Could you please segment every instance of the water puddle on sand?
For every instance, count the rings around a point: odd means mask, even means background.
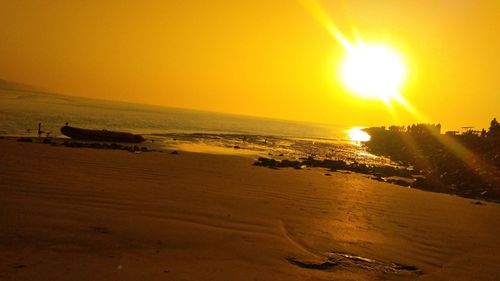
[[[327,271],[331,270],[352,269],[358,269],[368,271],[375,273],[390,274],[413,275],[421,275],[422,271],[415,266],[399,264],[400,263],[388,263],[359,256],[342,253],[330,252],[326,260],[320,261],[304,261],[291,257],[285,258],[289,263],[296,266],[307,269],[322,270]]]
[[[189,152],[202,153],[212,154],[235,155],[239,155],[254,156],[259,154],[259,152],[251,150],[232,147],[228,147],[212,145],[199,143],[180,143],[176,144],[167,146],[169,149]]]

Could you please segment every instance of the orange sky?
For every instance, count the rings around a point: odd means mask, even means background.
[[[379,125],[396,123],[382,102],[361,100],[348,93],[340,83],[336,68],[344,52],[340,44],[295,0],[213,1],[174,0],[164,1],[87,0],[83,1],[22,1],[0,0],[0,78],[32,84],[57,92],[79,96],[288,119],[347,125]],[[491,118],[499,113],[500,99],[500,36],[500,1],[362,1],[320,1],[329,16],[349,39],[355,28],[365,41],[385,42],[401,52],[409,64],[409,80],[402,95],[431,120],[444,123],[448,129],[464,125],[487,127]],[[415,118],[400,107],[397,111],[402,123],[415,122]]]

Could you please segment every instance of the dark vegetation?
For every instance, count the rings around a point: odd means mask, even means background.
[[[371,153],[386,156],[396,161],[413,166],[415,173],[422,175],[413,183],[412,187],[433,191],[449,193],[467,197],[500,201],[500,125],[497,120],[493,119],[488,130],[475,131],[470,127],[463,127],[467,129],[461,133],[454,131],[441,134],[441,124],[420,124],[408,126],[372,127],[364,130],[371,136],[371,140],[365,144]]]

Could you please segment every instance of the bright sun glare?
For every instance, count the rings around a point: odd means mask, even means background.
[[[399,52],[392,48],[388,44],[378,43],[372,43],[363,41],[359,34],[356,34],[356,40],[349,40],[336,25],[322,6],[318,0],[299,0],[315,19],[324,26],[326,30],[344,49],[346,53],[339,66],[337,73],[345,87],[354,94],[360,97],[368,99],[378,99],[383,101],[396,120],[399,119],[393,107],[393,101],[402,106],[410,113],[419,120],[428,119],[417,111],[401,94],[404,83],[408,74],[408,68],[406,62]],[[353,133],[352,138],[357,138],[358,133]]]
[[[349,139],[352,141],[357,142],[366,142],[370,140],[371,138],[371,136],[369,134],[362,130],[364,128],[360,127],[355,127],[347,131]]]
[[[406,75],[406,67],[403,59],[396,51],[385,45],[358,44],[347,49],[347,53],[341,64],[340,70],[341,78],[346,87],[352,92],[357,95],[364,98],[378,98],[386,101],[398,96]]]

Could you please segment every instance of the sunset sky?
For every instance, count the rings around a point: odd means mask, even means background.
[[[155,1],[95,0],[77,1],[56,0],[48,1],[0,0],[0,79],[22,82],[56,92],[78,96],[296,120],[357,126],[365,126],[417,122],[417,117],[396,103],[397,121],[382,101],[363,99],[349,93],[341,82],[338,71],[340,61],[345,55],[345,49],[299,1],[287,0],[219,1],[185,0]],[[355,30],[364,41],[383,43],[398,51],[407,63],[408,77],[400,95],[430,121],[445,123],[447,129],[463,126],[487,127],[492,117],[499,113],[500,97],[500,1],[340,1],[326,0],[319,2],[331,20],[348,40],[354,40]]]

